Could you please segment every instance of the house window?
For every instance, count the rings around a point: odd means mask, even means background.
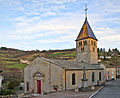
[[[109,70],[107,73],[108,74],[110,74]]]
[[[112,75],[114,73],[112,70]]]
[[[101,72],[99,72],[99,80],[101,80]]]
[[[95,74],[96,73],[92,72],[92,82],[96,81],[95,80]]]
[[[72,76],[72,85],[75,85],[75,73],[73,73]]]
[[[27,90],[28,92],[29,90],[29,82],[26,82]]]
[[[107,80],[110,80],[110,76],[107,76]]]
[[[114,76],[112,74],[112,79],[114,79]]]

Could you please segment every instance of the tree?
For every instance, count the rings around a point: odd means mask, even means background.
[[[37,49],[34,51],[39,52],[41,51]]]
[[[110,54],[111,51],[110,47],[108,51]]]
[[[5,47],[1,47],[0,49],[3,50],[7,50],[7,48]]]
[[[104,51],[102,50],[104,49],[100,48],[100,52]]]
[[[111,49],[109,48],[107,55],[109,55],[109,57],[112,53]]]
[[[112,49],[112,52],[115,54],[113,55],[118,55],[119,54],[119,50],[116,48],[114,49]]]
[[[98,59],[100,56],[100,52],[99,48],[97,48],[98,54]]]
[[[105,54],[105,48],[103,48],[104,56],[104,61],[106,59]]]

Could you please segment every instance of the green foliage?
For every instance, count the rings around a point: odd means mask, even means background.
[[[10,89],[1,89],[0,91],[0,95],[10,95],[10,94],[14,95],[15,93],[15,91]]]
[[[108,51],[110,54],[111,51],[110,47]]]
[[[48,54],[48,57],[52,57],[63,56],[66,54],[64,53],[56,53],[54,54]]]
[[[70,53],[60,53],[48,54],[49,59],[50,58],[63,56],[61,57],[75,57],[76,53],[77,52],[72,52]]]
[[[14,58],[2,57],[3,60],[8,61],[19,61],[15,58]]]
[[[8,85],[8,89],[14,89],[19,86],[20,82],[17,80],[11,80]]]
[[[0,57],[3,57],[4,55],[5,54],[1,54],[0,52]]]
[[[15,64],[17,62],[10,61],[6,61],[7,64]]]
[[[7,48],[5,47],[1,47],[0,49],[3,50],[7,50]]]
[[[100,56],[100,51],[98,47],[97,49],[98,55],[98,59]]]
[[[36,52],[40,52],[40,50],[36,49]]]
[[[46,52],[46,50],[41,51],[44,52]]]
[[[16,68],[22,70],[29,64],[19,63],[21,64],[9,65],[8,64],[7,68]]]

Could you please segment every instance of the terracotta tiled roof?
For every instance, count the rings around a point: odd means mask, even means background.
[[[88,38],[92,38],[96,40],[97,40],[97,39],[94,34],[87,20],[87,18],[86,18],[84,23],[77,38],[76,40],[79,40]]]

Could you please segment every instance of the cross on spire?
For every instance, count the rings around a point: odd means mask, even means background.
[[[84,9],[85,13],[85,18],[87,18],[87,12],[88,8],[87,7],[87,3],[85,6],[85,11]]]

